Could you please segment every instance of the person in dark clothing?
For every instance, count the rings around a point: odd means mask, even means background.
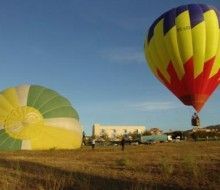
[[[95,142],[96,144],[95,139],[96,138],[93,138],[91,144],[92,144],[92,148],[94,151],[95,147]]]
[[[122,149],[120,150],[124,151],[125,145],[125,138],[123,137],[121,141],[121,142]]]
[[[82,137],[82,145],[86,145],[86,135],[84,131],[83,130]]]

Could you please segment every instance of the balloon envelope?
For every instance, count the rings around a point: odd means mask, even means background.
[[[217,9],[211,6],[200,4],[191,4],[189,5],[185,5],[169,10],[156,19],[150,28],[148,34],[144,47],[145,51],[145,55],[150,68],[156,77],[176,96],[186,105],[192,105],[199,112],[209,97],[219,85],[220,81],[220,15]]]
[[[0,93],[0,150],[40,149],[50,149],[54,148],[63,149],[72,149],[81,147],[82,132],[79,121],[79,116],[75,109],[73,108],[68,100],[54,91],[44,87],[35,85],[23,85],[15,87],[9,88]]]

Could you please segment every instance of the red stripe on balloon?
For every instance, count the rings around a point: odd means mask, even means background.
[[[216,89],[220,82],[219,77],[220,79],[220,69],[213,77],[209,78],[215,59],[215,57],[214,57],[206,62],[205,61],[204,67],[202,72],[198,77],[194,78],[194,65],[193,58],[192,56],[184,65],[185,74],[180,81],[175,70],[173,66],[172,62],[170,62],[167,68],[167,72],[169,73],[170,77],[170,81],[167,81],[158,68],[157,72],[159,77],[162,83],[177,97],[186,105],[191,105],[198,111],[200,111],[209,97],[214,91]]]

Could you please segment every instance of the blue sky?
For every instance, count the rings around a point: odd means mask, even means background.
[[[55,90],[70,99],[80,116],[80,120],[87,134],[91,134],[93,123],[108,124],[117,124],[144,125],[148,128],[158,127],[165,131],[172,129],[190,129],[190,118],[194,111],[191,107],[186,107],[161,84],[153,75],[146,64],[143,49],[144,40],[148,29],[154,20],[164,12],[171,8],[184,4],[193,3],[204,3],[213,5],[220,9],[220,0],[199,1],[184,0],[111,0],[107,1],[99,0],[14,0],[0,1],[0,77],[0,89],[26,83],[43,85]],[[220,93],[219,87],[200,112],[201,120],[203,126],[220,123],[220,103],[219,99]]]

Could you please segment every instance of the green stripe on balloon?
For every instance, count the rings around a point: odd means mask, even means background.
[[[6,130],[0,130],[0,149],[3,150],[19,150],[21,149],[22,141],[20,140],[11,138],[5,131]]]
[[[27,106],[34,107],[35,103],[40,96],[46,88],[36,85],[31,85],[29,91],[27,102]]]
[[[29,90],[27,105],[36,109],[42,114],[44,118],[56,118],[67,117],[74,118],[78,120],[79,120],[79,118],[78,114],[69,101],[64,97],[60,95],[56,92],[47,88],[35,85],[32,85]]]
[[[48,118],[58,118],[67,117],[74,118],[78,120],[79,120],[79,117],[77,112],[70,106],[66,106],[64,107],[59,107],[55,108],[43,113],[42,114],[45,119]]]
[[[61,96],[58,96],[51,98],[49,101],[42,105],[43,106],[39,108],[39,110],[42,114],[43,113],[47,112],[55,108],[63,107],[67,106],[71,106],[70,102],[65,98]]]
[[[35,101],[33,107],[34,105],[34,108],[38,109],[43,106],[43,105],[49,101],[53,98],[57,96],[58,96],[60,95],[56,92],[52,90],[45,88],[40,94],[36,100]]]

